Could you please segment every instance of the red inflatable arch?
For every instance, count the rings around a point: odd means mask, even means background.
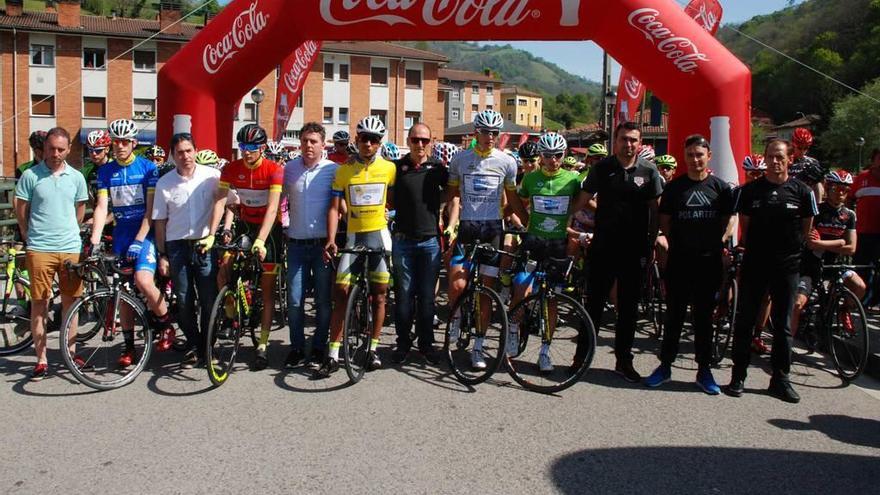
[[[167,142],[173,132],[191,131],[200,146],[221,150],[231,150],[232,110],[241,97],[306,40],[591,40],[599,44],[669,105],[670,120],[670,150],[681,158],[684,137],[695,132],[711,135],[714,151],[713,169],[731,183],[740,179],[736,158],[747,154],[750,144],[750,109],[751,79],[748,69],[672,0],[235,0],[164,66],[159,75],[158,129],[160,142]]]

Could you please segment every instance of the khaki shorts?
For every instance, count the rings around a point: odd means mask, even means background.
[[[27,251],[26,258],[26,265],[28,270],[31,287],[31,297],[35,300],[51,300],[53,293],[52,288],[54,277],[58,275],[58,284],[61,294],[73,297],[78,297],[82,294],[83,288],[82,281],[75,272],[68,270],[65,266],[66,261],[73,263],[79,262],[80,253],[56,253]]]

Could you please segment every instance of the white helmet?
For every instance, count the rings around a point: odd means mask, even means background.
[[[550,132],[541,136],[538,143],[538,150],[540,154],[549,153],[564,153],[567,148],[567,142],[562,136],[554,132]]]
[[[384,138],[386,131],[386,127],[378,117],[373,116],[369,116],[362,119],[357,125],[356,130],[357,134],[363,134],[361,133],[377,135]]]
[[[286,150],[284,146],[283,146],[281,142],[275,141],[269,140],[271,141],[267,141],[267,153],[279,158],[286,154]]]
[[[126,119],[118,119],[111,122],[108,128],[111,137],[115,139],[126,139],[133,140],[137,138],[138,130],[136,123],[134,121]]]
[[[396,144],[389,142],[385,142],[380,149],[380,153],[383,158],[387,160],[392,161],[399,160],[401,156],[400,150]]]
[[[473,122],[475,129],[482,129],[499,130],[502,128],[504,121],[500,113],[492,110],[484,110],[476,115]]]

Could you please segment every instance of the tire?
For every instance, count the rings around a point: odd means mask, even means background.
[[[367,368],[370,341],[372,336],[373,320],[372,308],[364,285],[359,283],[352,285],[346,306],[346,310],[343,331],[343,362],[350,380],[355,383],[361,380]]]
[[[28,279],[17,278],[8,297],[6,297],[0,302],[2,311],[0,315],[0,356],[8,356],[22,352],[30,347],[33,341],[30,328],[30,288]]]
[[[829,321],[827,326],[830,352],[835,366],[841,379],[847,382],[854,380],[864,371],[869,355],[869,340],[866,315],[862,304],[850,290],[841,286],[831,310]],[[849,319],[847,323],[845,316]]]
[[[596,344],[596,335],[593,323],[584,307],[575,299],[565,294],[547,294],[547,300],[556,300],[557,308],[556,328],[548,347],[548,353],[553,365],[553,372],[541,372],[537,365],[546,328],[542,323],[548,321],[541,314],[540,294],[535,293],[517,303],[508,313],[508,319],[510,323],[516,319],[522,322],[519,329],[519,353],[515,356],[505,355],[509,373],[514,380],[526,389],[541,393],[555,393],[570,387],[578,381],[589,367],[594,356]],[[572,368],[579,340],[587,348],[585,359],[576,369]]]
[[[109,390],[119,388],[132,382],[146,366],[152,352],[152,330],[148,322],[145,309],[137,298],[126,292],[115,293],[109,290],[101,290],[76,302],[62,324],[59,338],[62,357],[72,375],[83,384],[98,390]],[[103,320],[101,332],[94,332],[91,338],[85,341],[75,340],[76,354],[85,361],[85,366],[81,368],[74,363],[74,356],[63,343],[67,342],[72,329],[73,317],[83,314],[80,310],[82,306],[91,304],[100,309],[98,313],[91,313],[94,317]],[[133,329],[128,337],[117,322],[121,318],[121,307],[128,307],[133,316]],[[129,346],[135,352],[131,365],[122,368],[118,362],[120,357]],[[95,325],[94,321],[87,321],[84,325]]]
[[[713,331],[712,365],[717,367],[724,359],[731,342],[735,327],[738,308],[738,284],[736,279],[730,279],[726,288],[726,294],[718,297],[728,297],[728,308],[726,314],[722,316],[713,318]]]
[[[87,321],[93,321],[96,323],[89,328],[84,328],[81,322],[77,334],[77,340],[81,342],[87,341],[94,337],[103,327],[103,319],[95,317],[103,310],[95,305],[93,301],[92,303],[82,305],[80,310],[80,322]],[[103,290],[109,290],[105,277],[102,272],[96,269],[90,269],[84,280],[86,294],[93,294]]]
[[[479,287],[467,289],[451,308],[444,340],[444,348],[449,366],[458,380],[463,384],[471,386],[484,382],[496,372],[502,363],[508,326],[507,313],[499,295],[493,290],[487,287]],[[486,362],[486,369],[473,369],[472,364],[472,354],[478,342],[482,347],[481,355]],[[453,343],[450,338],[450,330],[454,315],[458,313],[461,308],[460,335]],[[477,333],[476,323],[481,313],[489,313],[489,324],[481,338]],[[491,308],[479,308],[480,295],[488,299]]]
[[[227,381],[235,363],[243,330],[240,312],[235,311],[235,316],[229,317],[226,313],[226,298],[234,298],[234,293],[228,286],[224,286],[220,290],[213,304],[206,339],[205,354],[204,358],[209,378],[214,387],[219,387]],[[228,330],[228,338],[218,338],[224,328]]]

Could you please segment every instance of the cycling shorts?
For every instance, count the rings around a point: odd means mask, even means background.
[[[458,233],[453,250],[453,254],[450,261],[450,266],[458,266],[465,265],[466,251],[466,246],[471,246],[475,244],[489,244],[496,249],[500,249],[503,241],[503,222],[500,220],[488,220],[484,221],[461,221],[459,224]],[[484,264],[491,266],[498,266],[498,259],[492,262]]]
[[[520,250],[525,250],[529,252],[529,259],[539,263],[549,258],[564,258],[566,254],[567,239],[545,239],[527,233],[523,238]],[[514,279],[514,283],[518,285],[530,284],[534,282],[534,271],[530,272],[522,271],[517,273]]]
[[[336,276],[336,284],[347,286],[351,284],[352,274],[359,273],[363,270],[363,261],[367,258],[368,266],[368,278],[371,283],[382,284],[388,284],[390,280],[390,270],[385,256],[378,254],[371,254],[367,256],[359,256],[349,253],[343,253],[340,258]],[[362,246],[369,249],[384,249],[390,255],[392,247],[391,235],[387,228],[375,231],[355,233],[348,233],[345,245],[346,250],[357,246]]]
[[[151,231],[142,243],[142,248],[137,259],[134,261],[134,271],[148,271],[152,273],[156,273],[157,263],[157,255],[153,239],[153,235]],[[125,258],[128,250],[135,238],[137,232],[132,229],[124,229],[116,228],[113,234],[113,253],[120,258]]]
[[[275,223],[272,228],[265,242],[266,256],[262,264],[264,274],[269,275],[276,275],[280,272],[281,255],[280,250],[283,245],[282,229],[279,223]],[[261,225],[241,221],[237,221],[233,227],[233,244],[240,245],[242,238],[246,235],[250,241],[251,246],[257,238]],[[231,253],[226,253],[225,257],[231,256]]]

